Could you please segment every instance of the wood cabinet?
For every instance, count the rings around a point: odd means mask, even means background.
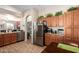
[[[56,35],[56,39],[55,37],[57,43],[63,42],[64,36]]]
[[[47,17],[49,18],[45,18],[46,23],[47,21],[47,26],[50,27],[51,25],[51,17]]]
[[[79,42],[79,28],[78,28],[76,32],[78,33],[77,37],[78,36],[77,42],[78,40]]]
[[[52,18],[51,16],[50,25],[52,27],[58,26],[59,16],[53,16]]]
[[[69,12],[65,14],[64,21],[64,27],[69,28],[67,27],[72,27],[74,25],[72,24],[73,18],[73,12]]]
[[[50,39],[51,41],[51,35],[49,34],[45,34],[45,45],[49,45],[51,43]]]
[[[65,39],[67,36],[67,39],[70,39],[72,35],[71,36],[72,32],[72,29],[70,28],[65,28]]]
[[[51,27],[57,26],[56,25],[56,19],[57,18],[53,17],[51,19]]]
[[[73,10],[73,14],[74,24],[73,23],[74,27],[79,27],[79,9],[74,11]]]
[[[18,34],[14,33],[12,35],[11,33],[11,38],[10,43],[12,43],[16,42],[17,36],[17,35]]]
[[[62,42],[63,38],[63,36],[52,34],[46,33],[45,36],[45,45],[49,45],[50,43],[55,42],[57,43]]]
[[[9,44],[16,42],[17,36],[17,34],[15,33],[3,33],[5,34],[0,34],[0,46],[6,45]]]
[[[52,16],[52,17],[45,18],[46,21],[47,21],[48,27],[55,27],[56,26],[57,27],[57,26],[64,26],[64,39],[63,39],[64,41],[66,40],[76,40],[79,41],[79,9],[65,13],[64,15],[61,15],[61,16]],[[47,43],[46,44],[48,44],[48,42],[51,42],[51,41],[57,42],[57,41],[60,42],[61,40],[58,40],[59,38],[62,38],[60,36],[55,36],[55,35],[53,35],[52,36],[51,35],[50,36],[48,35],[48,37],[46,37],[46,41]],[[51,37],[52,37],[52,40]],[[64,39],[66,39],[64,40]],[[49,40],[49,41],[48,41]]]
[[[73,31],[73,38],[74,40],[78,40],[79,34],[78,33],[79,29],[78,28],[74,28]]]
[[[64,26],[65,30],[64,28],[65,33],[65,37],[64,35],[65,40],[63,41],[68,40],[72,40],[73,38],[73,11],[69,12],[64,15]]]
[[[61,16],[59,16],[58,26],[64,26],[64,17],[66,16],[63,15]]]
[[[3,42],[4,44],[3,39],[4,41],[3,35],[0,35],[0,46],[3,46]]]
[[[4,34],[4,45],[6,45],[10,43],[11,38],[11,34]]]

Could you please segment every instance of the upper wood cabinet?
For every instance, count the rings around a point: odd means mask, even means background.
[[[72,27],[74,25],[72,24],[73,18],[73,12],[69,12],[65,14],[64,21],[64,26],[67,27]]]
[[[51,20],[51,25],[52,27],[56,26],[56,17],[52,17]]]
[[[46,23],[47,21],[47,26],[50,27],[51,27],[51,20],[50,22],[51,18],[52,17],[47,17],[49,18],[45,18]]]
[[[55,26],[58,26],[59,20],[59,16],[55,16],[54,22],[55,20]]]
[[[73,13],[74,24],[75,28],[77,26],[79,26],[79,8],[77,11],[76,9]]]
[[[58,26],[64,26],[64,15],[60,16],[59,17]]]
[[[57,16],[53,16],[52,18],[51,16],[50,22],[50,26],[53,27],[58,26],[59,17]]]

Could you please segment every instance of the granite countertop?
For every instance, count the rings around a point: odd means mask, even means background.
[[[20,32],[21,31],[18,31],[14,32],[0,32],[0,34],[8,34]]]
[[[56,34],[50,33],[49,32],[44,34],[54,35],[57,36],[55,35],[60,36],[65,36],[63,35]]]

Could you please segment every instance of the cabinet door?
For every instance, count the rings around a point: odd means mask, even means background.
[[[56,38],[56,42],[59,43],[63,41],[64,37],[62,36],[57,35]]]
[[[56,16],[56,26],[60,25],[59,24],[59,16]]]
[[[78,34],[78,29],[76,28],[75,30],[75,27],[73,33],[74,31],[73,36],[74,34],[73,39],[73,40],[77,40],[79,35]]]
[[[50,43],[50,41],[51,37],[50,39],[51,35],[47,34],[45,34],[45,45],[49,45]]]
[[[57,43],[57,40],[55,35],[52,35],[52,39],[51,37],[52,40],[50,41],[55,42]]]
[[[79,9],[75,11],[74,11],[73,15],[74,15],[73,19],[74,17],[74,25],[75,27],[79,27]]]
[[[77,37],[78,35],[78,39],[77,39],[79,43],[79,27],[77,30],[78,34]]]
[[[72,29],[70,28],[65,28],[65,39],[66,39],[70,40],[72,36]]]
[[[16,41],[17,37],[16,33],[12,33],[11,36],[10,44],[11,43],[17,42]]]
[[[3,46],[3,41],[4,39],[2,33],[0,36],[0,46]]]
[[[47,20],[47,26],[50,27],[51,25],[51,21],[50,23],[51,17],[49,17],[45,20]]]
[[[51,26],[53,27],[57,26],[57,20],[58,20],[56,16],[55,16],[51,18]]]
[[[65,14],[64,21],[64,26],[67,27],[71,27],[72,26],[73,16],[73,12],[68,12],[70,13]]]
[[[55,16],[54,21],[54,25],[57,26],[58,26],[59,18],[58,16]]]
[[[58,26],[64,26],[64,16],[59,16],[59,21]]]
[[[4,34],[4,45],[10,44],[11,37],[10,34]]]

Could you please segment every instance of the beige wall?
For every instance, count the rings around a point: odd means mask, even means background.
[[[51,13],[55,14],[56,12],[61,11],[65,12],[68,8],[77,6],[75,5],[45,5],[45,7],[43,7],[39,8],[39,16],[44,15],[42,16],[46,16],[46,14]]]
[[[25,41],[27,41],[27,25],[26,27],[27,23],[26,21],[27,19],[28,14],[30,16],[32,16],[32,27],[33,27],[33,23],[36,22],[38,14],[37,10],[33,9],[31,9],[29,10],[25,12],[24,12],[23,16],[24,15],[22,18],[22,20],[20,26],[21,30],[24,30],[25,32]],[[32,29],[32,44],[33,42],[33,28]]]

